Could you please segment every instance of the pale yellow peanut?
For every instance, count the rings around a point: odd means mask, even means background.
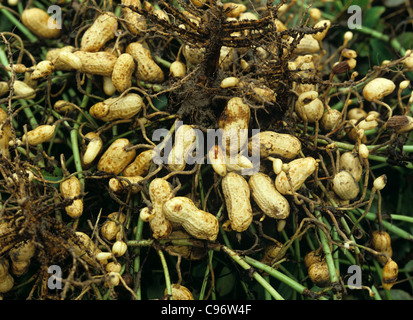
[[[9,255],[11,262],[11,270],[13,274],[17,276],[21,276],[27,272],[32,258],[36,252],[36,246],[35,241],[29,240],[20,243],[9,251]]]
[[[171,223],[167,220],[164,214],[163,208],[166,201],[170,200],[173,196],[173,191],[171,185],[164,179],[160,178],[156,178],[152,180],[149,186],[149,193],[152,206],[151,216],[149,220],[149,224],[151,228],[153,237],[157,239],[167,237],[172,231],[172,227]]]
[[[91,164],[97,157],[102,150],[103,146],[103,142],[99,135],[100,134],[98,134],[94,132],[90,132],[85,135],[85,138],[89,140],[87,144],[83,142],[84,146],[84,152],[82,155],[82,162],[84,166],[87,166]]]
[[[10,137],[6,130],[2,129],[0,129],[0,157],[3,156],[6,158],[10,158],[9,144],[10,138]]]
[[[145,17],[127,7],[123,7],[125,8],[122,8],[123,17],[126,21],[126,25],[130,33],[131,33],[136,36],[141,35],[144,31],[145,33],[146,25],[146,21]],[[140,0],[122,0],[121,3],[126,6],[132,6],[141,9],[141,4]]]
[[[357,154],[353,154],[353,152],[349,151],[344,153],[340,156],[340,160],[339,169],[341,170],[345,170],[351,173],[354,178],[356,182],[360,181],[363,172],[363,168]]]
[[[295,106],[295,110],[299,116],[301,118],[305,121],[310,122],[308,123],[313,123],[321,119],[324,113],[324,106],[322,101],[318,97],[318,92],[314,91],[308,91],[310,92],[305,92],[300,95],[297,100]]]
[[[114,239],[120,231],[121,229],[121,224],[123,224],[124,223],[126,219],[126,215],[122,213],[116,212],[112,212],[112,213],[108,215],[108,219],[105,221],[100,230],[101,234],[105,239],[110,241]]]
[[[184,125],[179,126],[176,131],[174,144],[168,156],[168,166],[170,170],[175,171],[183,171],[186,165],[186,160],[189,154],[193,149],[195,145],[196,141],[196,132],[192,125]]]
[[[118,24],[117,19],[113,15],[108,13],[105,13],[100,15],[95,19],[93,23],[85,32],[82,37],[80,46],[80,50],[90,52],[95,52],[100,51],[103,46],[110,40],[114,38],[117,31]]]
[[[285,197],[277,190],[271,178],[267,175],[263,173],[259,172],[251,176],[248,183],[251,189],[251,195],[255,202],[263,212],[266,215],[271,218],[278,219],[284,219],[288,217],[290,212],[290,207],[289,203]]]
[[[332,181],[332,186],[333,190],[341,199],[346,200],[351,200],[357,197],[359,192],[359,188],[358,184],[355,180],[351,173],[345,170],[343,170],[337,173],[336,173]]]
[[[50,49],[46,54],[46,60],[50,61],[54,63],[55,70],[62,71],[68,71],[77,70],[81,68],[82,60],[72,53],[76,50],[73,46],[63,46],[65,47]]]
[[[78,70],[83,73],[95,75],[107,76],[111,77],[117,58],[117,56],[107,52],[93,52],[77,51],[73,53],[81,62],[81,66]]]
[[[377,100],[381,100],[386,96],[390,94],[395,90],[396,86],[393,81],[385,78],[384,78],[379,77],[372,80],[365,85],[363,89],[363,95],[366,100],[371,101]]]
[[[222,188],[225,200],[228,215],[231,225],[231,229],[237,232],[242,232],[248,229],[252,221],[253,215],[250,200],[250,189],[248,183],[244,177],[234,172],[228,172],[222,180]]]
[[[36,95],[36,93],[34,89],[24,82],[19,80],[15,80],[12,85],[13,85],[14,93],[15,95],[19,96],[23,99],[33,99]]]
[[[304,183],[309,176],[314,173],[317,168],[317,163],[315,159],[311,157],[306,157],[304,158],[296,159],[288,163],[288,173],[281,171],[277,176],[275,180],[275,185],[278,191],[282,194],[292,194],[293,191],[297,191]]]
[[[279,157],[284,158],[289,160],[294,159],[298,155],[301,150],[301,143],[299,139],[291,135],[278,133],[271,131],[264,131],[257,133],[258,137],[254,137],[250,138],[248,147],[250,153],[256,147],[260,150],[260,154],[261,158],[265,158],[269,156]]]
[[[144,151],[137,155],[135,159],[124,169],[123,174],[125,176],[143,176],[148,173],[150,166],[151,166],[153,157],[156,155],[156,151],[152,149],[151,149]]]
[[[22,11],[21,18],[22,22],[32,33],[41,38],[46,39],[51,39],[56,38],[61,34],[61,29],[58,25],[56,20],[49,16],[47,12],[39,8],[29,8],[31,9],[26,9]]]
[[[43,78],[48,76],[52,74],[52,73],[55,69],[54,63],[50,61],[46,60],[39,62],[35,67],[31,75],[31,79],[34,80],[42,79]]]
[[[213,215],[196,207],[192,200],[186,197],[175,197],[165,202],[163,209],[165,216],[169,221],[177,223],[183,227],[189,234],[198,239],[202,239],[212,241],[216,241],[219,231],[219,224],[217,218]]]
[[[251,115],[249,106],[243,102],[242,98],[234,97],[228,101],[226,106],[222,112],[219,118],[218,123],[219,127],[223,130],[223,134],[222,143],[226,153],[229,154],[237,154],[240,150],[246,143],[248,139],[248,132],[250,117]]]
[[[76,176],[73,176],[61,182],[59,188],[62,195],[64,199],[72,199],[79,196],[81,193],[81,184],[79,180]],[[65,211],[70,217],[74,219],[78,218],[82,215],[83,211],[83,203],[82,199],[74,199],[72,204],[65,207]]]
[[[132,76],[135,69],[135,63],[133,57],[127,53],[122,53],[118,58],[114,66],[112,77],[112,82],[117,91],[121,93],[130,88],[132,84]]]
[[[225,176],[227,172],[226,163],[226,158],[222,150],[219,145],[215,145],[210,148],[208,155],[209,162],[216,173],[221,176]]]
[[[99,171],[104,171],[102,172],[117,174],[121,173],[128,164],[133,160],[136,155],[136,151],[133,149],[129,150],[125,150],[126,147],[130,147],[132,146],[128,139],[124,138],[119,138],[114,141],[103,154],[99,160],[97,167]]]
[[[97,119],[104,121],[111,121],[121,119],[129,119],[133,117],[139,113],[143,106],[143,100],[138,94],[134,93],[129,93],[125,95],[120,97],[109,98],[101,102],[96,103],[90,108],[89,112],[91,116]]]
[[[152,83],[159,83],[164,81],[164,74],[162,69],[156,64],[151,55],[151,52],[139,42],[133,42],[128,45],[126,49],[126,53],[130,54],[135,60],[137,64],[136,75],[139,80],[146,81]]]
[[[171,63],[170,68],[170,74],[172,77],[181,78],[185,76],[186,74],[186,66],[183,62],[179,61],[175,61]]]
[[[54,125],[41,125],[31,130],[24,134],[22,138],[23,143],[27,142],[29,145],[36,146],[36,145],[50,141],[53,136],[55,132],[56,126]]]

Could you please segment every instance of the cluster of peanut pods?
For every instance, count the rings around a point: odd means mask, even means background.
[[[383,76],[366,81],[360,94],[366,101],[383,107],[384,112],[368,111],[361,107],[351,107],[349,99],[342,110],[331,108],[316,84],[294,83],[291,91],[295,96],[293,110],[297,122],[305,128],[314,126],[324,135],[342,128],[340,138],[354,146],[353,150],[341,150],[334,141],[325,144],[323,152],[334,159],[328,169],[322,158],[306,154],[308,144],[304,147],[299,128],[290,134],[263,130],[251,137],[247,137],[252,124],[251,104],[275,103],[278,94],[271,88],[259,85],[253,86],[251,100],[236,96],[229,99],[219,119],[222,141],[208,150],[206,157],[219,180],[225,203],[225,213],[221,219],[203,209],[189,197],[177,196],[172,183],[165,177],[153,174],[157,152],[153,146],[139,153],[128,137],[115,138],[107,145],[99,128],[82,135],[81,148],[81,165],[84,170],[91,168],[112,176],[108,181],[108,188],[115,194],[140,194],[146,184],[149,199],[140,209],[140,219],[148,223],[153,239],[188,239],[217,241],[221,225],[225,232],[244,233],[255,220],[263,221],[273,219],[278,220],[278,232],[282,231],[288,221],[293,201],[297,206],[306,196],[301,192],[307,183],[324,187],[324,194],[318,196],[323,203],[346,209],[364,201],[359,182],[368,170],[369,149],[365,132],[375,130],[379,132],[396,121],[384,99],[396,91],[396,84]],[[13,94],[15,98],[30,101],[39,96],[37,86],[59,72],[85,74],[89,78],[101,81],[105,98],[84,110],[101,125],[122,120],[138,119],[141,126],[147,121],[142,114],[146,101],[142,91],[132,90],[138,81],[148,84],[163,84],[168,78],[181,79],[204,60],[205,48],[198,48],[184,43],[180,51],[184,57],[171,62],[168,70],[157,62],[145,42],[145,35],[148,22],[145,17],[127,7],[122,7],[119,17],[112,12],[98,12],[92,22],[79,36],[79,45],[67,45],[48,49],[44,60],[35,62],[32,67],[14,63],[6,67],[17,76],[13,81],[0,81],[0,97]],[[100,264],[108,272],[110,285],[118,285],[122,279],[120,275],[121,263],[112,259],[122,257],[128,250],[124,227],[126,216],[122,211],[108,214],[98,230],[102,239],[112,246],[110,251],[99,248],[85,232],[75,231],[83,247],[73,243],[74,252],[93,266]],[[13,139],[6,105],[0,112],[1,129],[0,147],[1,156],[13,160],[10,148],[15,144],[35,149],[55,137],[58,126],[80,108],[74,102],[57,99],[53,105],[54,112],[63,116],[59,120],[38,126]],[[297,43],[287,68],[304,79],[311,79],[319,73],[323,52],[322,42],[332,24],[329,20],[322,20],[318,9],[310,9],[313,26],[323,28],[320,32],[306,35]],[[13,289],[13,276],[19,276],[25,272],[35,254],[36,246],[35,242],[24,242],[9,251],[7,257],[0,257],[0,294]],[[173,147],[170,151],[165,168],[178,175],[191,167],[186,163],[197,142],[196,124],[186,123],[176,128]],[[234,88],[251,88],[252,83],[246,83],[228,71],[236,65],[247,71],[251,62],[241,52],[252,48],[231,48],[222,46],[219,66],[229,75],[221,80],[220,88],[227,90]],[[51,18],[45,10],[38,8],[26,8],[21,16],[21,21],[33,34],[51,44],[61,36],[61,29],[50,27]],[[66,214],[74,220],[80,219],[84,211],[83,195],[87,192],[73,172],[59,184],[61,199],[71,201],[65,208]],[[390,239],[386,232],[378,230],[373,237],[371,247],[379,253],[377,259],[392,272],[391,278],[385,285],[390,288],[395,279]],[[308,254],[305,262],[314,283],[321,287],[329,285],[330,274],[322,254],[319,250]],[[352,71],[357,65],[357,53],[345,46],[351,41],[352,33],[346,32],[338,63],[332,69],[333,76]],[[244,5],[228,3],[227,21],[259,20],[258,15],[247,11]],[[203,248],[170,245],[169,250],[187,259],[199,259],[205,256]],[[169,23],[171,19],[164,11],[152,7],[150,3],[137,0],[121,0],[122,5],[143,8]],[[410,132],[413,128],[413,119],[404,110],[394,131],[398,135]],[[268,245],[261,261],[271,265],[282,247],[281,243]],[[181,284],[173,284],[173,299],[193,299],[192,294]],[[402,69],[413,70],[413,56],[409,50],[399,64]],[[128,32],[133,40],[129,43],[115,41],[121,32]],[[386,185],[384,176],[375,179],[373,189],[380,190]],[[265,59],[269,47],[254,48],[254,53]],[[278,31],[288,30],[282,21],[274,19]],[[399,93],[411,86],[407,80],[399,83]],[[249,156],[254,150],[258,150],[258,161],[253,162]],[[201,8],[204,2],[191,0],[191,5]],[[0,223],[0,235],[7,230],[7,223]],[[280,14],[296,2],[279,7]],[[195,26],[202,21],[189,15]],[[294,41],[287,35],[283,40],[287,43]],[[350,77],[358,77],[355,71]],[[413,95],[408,104],[413,103]]]

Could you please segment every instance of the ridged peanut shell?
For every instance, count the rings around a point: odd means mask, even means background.
[[[260,151],[261,158],[265,158],[269,156],[279,157],[291,160],[297,156],[301,150],[301,143],[298,138],[288,134],[284,134],[278,133],[271,131],[263,131],[258,134],[258,139],[250,138],[248,146],[249,152],[252,153],[253,148],[257,146]],[[255,141],[257,141],[257,145],[255,145]]]
[[[172,292],[172,299],[175,300],[194,300],[194,298],[192,294],[189,289],[181,285],[177,284],[172,284],[171,288]],[[165,295],[166,293],[166,288],[165,290]]]
[[[145,31],[146,27],[146,21],[145,17],[127,7],[123,7],[122,10],[123,18],[125,19],[127,28],[129,32],[136,36],[140,35]],[[141,4],[140,0],[122,0],[121,3],[126,6],[132,6],[136,7],[140,9],[141,8]]]
[[[126,53],[130,54],[135,60],[137,64],[136,73],[137,78],[140,80],[152,83],[159,83],[164,81],[164,74],[162,69],[156,64],[151,55],[151,52],[140,43],[134,42],[128,45],[126,49]]]
[[[228,172],[222,180],[222,188],[225,200],[228,215],[231,225],[231,229],[237,232],[242,232],[248,229],[252,221],[253,215],[250,200],[250,191],[248,183],[244,177],[234,172]]]
[[[353,176],[347,170],[342,170],[335,175],[332,181],[332,186],[333,190],[341,199],[346,200],[351,200],[357,197],[359,193],[359,187]]]
[[[26,140],[29,145],[35,146],[42,143],[49,142],[53,136],[55,132],[56,126],[54,125],[41,125],[23,135],[22,140],[24,142],[26,142]]]
[[[114,141],[103,154],[100,159],[97,166],[98,170],[108,173],[118,174],[122,172],[129,163],[133,160],[136,155],[136,151],[133,149],[129,150],[125,150],[125,147],[130,147],[131,145],[128,139],[124,138],[119,138]]]
[[[285,197],[281,194],[277,190],[271,178],[267,175],[263,173],[259,172],[251,176],[249,180],[249,185],[251,189],[251,195],[255,202],[259,207],[268,217],[276,219],[286,219],[289,215],[290,211],[290,207],[289,203]]]
[[[392,81],[388,79],[379,77],[372,80],[365,85],[363,89],[363,94],[364,98],[368,101],[379,100],[381,100],[386,96],[390,94],[395,90],[396,86],[393,81]]]
[[[212,241],[216,241],[219,231],[219,224],[217,218],[212,214],[197,208],[191,199],[184,197],[175,197],[165,202],[163,209],[165,216],[169,221],[177,223],[183,227],[189,234],[198,239],[202,239]]]
[[[356,182],[360,181],[363,172],[363,168],[359,159],[358,156],[349,151],[344,153],[340,156],[340,162],[339,169],[341,170],[345,170],[351,173],[354,178]]]
[[[282,194],[292,194],[292,191],[296,191],[301,188],[301,187],[306,180],[317,168],[317,163],[315,159],[311,157],[306,157],[293,160],[288,164],[289,169],[288,172],[288,177],[286,171],[281,171],[277,176],[275,180],[275,185],[278,191]],[[289,175],[292,187],[291,187],[288,178]]]
[[[152,180],[149,186],[149,194],[152,205],[152,216],[149,221],[149,224],[151,228],[153,237],[157,239],[163,238],[168,236],[172,231],[172,225],[166,218],[163,210],[165,202],[169,200],[173,197],[173,191],[171,185],[164,179],[160,178],[156,178]]]
[[[133,57],[127,53],[122,53],[118,58],[115,63],[112,75],[112,82],[117,91],[121,93],[130,88],[132,84],[132,76],[135,69],[135,63]]]
[[[34,34],[39,37],[43,39],[52,39],[56,38],[60,35],[61,31],[57,24],[56,20],[49,16],[47,12],[39,8],[31,8],[23,10],[21,16],[21,20],[24,25]],[[52,28],[49,27],[52,26]]]
[[[95,19],[93,23],[85,32],[82,37],[80,46],[80,50],[88,52],[96,52],[100,50],[108,41],[114,38],[117,31],[118,25],[117,19],[112,15],[108,13],[105,13],[100,15]]]
[[[156,151],[152,149],[149,149],[144,151],[137,155],[135,159],[124,169],[123,174],[125,176],[143,176],[148,173],[150,166],[151,166],[153,157],[156,155]]]
[[[137,185],[143,178],[139,176],[120,176],[122,177],[115,178],[111,178],[109,181],[109,187],[112,191],[116,193],[127,192],[129,191],[134,194],[140,192],[143,188],[139,185]]]
[[[139,113],[143,106],[143,100],[138,94],[134,93],[129,93],[124,96],[120,97],[109,98],[101,102],[96,103],[90,108],[89,112],[91,116],[95,118],[106,122],[115,120],[124,119],[129,119],[133,117]]]
[[[111,77],[117,58],[117,56],[107,52],[102,51],[100,52],[93,52],[77,51],[73,53],[81,62],[81,66],[78,70],[83,73],[90,74],[94,75],[107,76]]]
[[[173,146],[168,156],[168,167],[173,171],[179,171],[184,170],[186,164],[186,160],[190,152],[193,148],[196,142],[197,135],[192,125],[184,125],[179,126],[175,134],[175,141]]]
[[[391,259],[390,258],[384,266],[382,272],[382,285],[385,290],[390,290],[393,286],[397,280],[398,276],[398,267],[397,263],[393,260]]]

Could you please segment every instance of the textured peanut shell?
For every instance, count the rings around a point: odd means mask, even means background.
[[[186,164],[186,160],[189,151],[191,151],[196,141],[196,133],[192,125],[181,125],[176,131],[175,138],[175,142],[168,156],[168,167],[173,171],[179,171],[184,170]]]
[[[146,22],[145,17],[135,12],[128,8],[124,7],[125,8],[122,8],[123,17],[126,21],[126,25],[128,29],[132,34],[136,36],[141,34],[145,31],[146,27]],[[122,0],[121,3],[126,6],[132,6],[136,7],[140,9],[141,7],[141,2],[138,0]]]
[[[56,21],[49,16],[47,12],[41,9],[37,8],[32,8],[26,9],[22,12],[21,18],[22,22],[32,33],[41,38],[46,39],[52,39],[57,37],[60,35],[61,29],[57,28],[49,28],[49,21],[54,25],[56,25]]]
[[[87,29],[83,35],[80,46],[80,50],[90,52],[96,52],[100,50],[108,41],[114,38],[118,27],[118,23],[115,17],[107,13],[105,13],[98,16],[91,26]]]
[[[75,49],[73,46],[64,46],[66,47],[51,49],[46,53],[46,60],[52,61],[54,64],[55,70],[64,71],[70,71],[76,69],[80,69],[82,61],[75,55],[73,53]],[[62,55],[62,58],[59,57]]]
[[[112,77],[112,82],[117,91],[121,93],[131,87],[132,81],[132,76],[135,69],[135,63],[133,57],[127,53],[122,53],[118,58],[114,66]]]
[[[288,134],[284,134],[278,133],[271,131],[263,131],[257,134],[260,136],[257,140],[261,158],[265,158],[269,156],[279,157],[290,160],[295,158],[301,150],[301,143],[298,138]],[[249,142],[248,146],[249,152],[252,152],[254,146],[255,140],[253,136]]]
[[[282,194],[292,194],[292,190],[297,191],[303,184],[308,177],[313,174],[317,167],[317,164],[315,159],[311,157],[307,157],[305,158],[295,159],[288,164],[289,168],[288,175],[290,178],[292,189],[288,180],[287,173],[282,171],[278,174],[275,180],[275,185],[278,191]]]
[[[202,239],[211,241],[215,241],[217,238],[219,230],[219,224],[217,218],[212,214],[197,208],[190,198],[183,197],[175,197],[165,202],[163,209],[166,219],[179,224],[192,236],[198,239]]]
[[[55,68],[53,62],[46,60],[42,61],[40,61],[36,66],[31,75],[31,79],[34,80],[42,79],[43,78],[49,76],[53,72]]]
[[[127,151],[124,148],[131,145],[128,139],[124,138],[119,138],[114,141],[103,154],[100,159],[97,167],[99,171],[103,171],[109,173],[117,174],[121,173],[128,164],[135,158],[136,152],[134,149]]]
[[[111,121],[121,119],[129,119],[139,113],[142,108],[143,104],[143,100],[138,94],[134,93],[130,93],[124,96],[113,98],[109,98],[101,102],[96,103],[91,107],[89,111],[92,117],[99,119],[103,121]]]
[[[363,168],[357,155],[355,155],[350,151],[344,153],[340,156],[340,160],[339,169],[341,170],[345,170],[351,173],[354,178],[356,182],[360,181],[363,172]]]
[[[286,219],[289,215],[290,211],[290,207],[289,203],[286,198],[279,193],[276,188],[271,178],[267,175],[263,173],[259,172],[259,173],[252,175],[249,180],[249,185],[251,189],[251,195],[255,202],[263,212],[263,213],[272,218],[279,219]]]
[[[125,176],[143,176],[148,173],[148,171],[152,163],[152,160],[156,153],[157,152],[152,149],[141,152],[141,153],[136,156],[136,158],[124,169],[123,174]]]
[[[137,185],[139,181],[141,181],[143,178],[139,176],[121,176],[123,177],[115,178],[111,178],[109,181],[109,187],[112,191],[116,193],[127,192],[129,191],[134,194],[140,192],[142,189],[140,185]]]
[[[165,180],[161,178],[156,178],[149,184],[149,193],[152,205],[152,215],[149,222],[152,232],[154,238],[158,239],[166,237],[172,232],[172,227],[170,222],[166,219],[163,211],[163,207],[166,201],[167,201],[173,197],[173,191],[169,183]]]
[[[359,187],[353,176],[346,170],[342,170],[335,175],[332,181],[333,190],[341,199],[346,200],[351,200],[357,197],[359,193]]]
[[[77,51],[73,53],[76,57],[78,57],[81,62],[81,66],[79,70],[80,72],[90,74],[105,76],[111,76],[117,59],[117,56],[110,53],[101,51],[102,52],[93,52]]]
[[[366,100],[371,101],[376,100],[380,100],[391,93],[395,90],[396,86],[393,81],[390,80],[385,78],[380,78],[380,77],[372,80],[365,85],[363,89],[363,95]]]
[[[322,288],[328,286],[330,283],[330,276],[327,264],[324,259],[323,261],[314,263],[308,268],[308,273],[311,280],[317,286]]]
[[[98,155],[101,151],[103,147],[103,142],[99,135],[93,132],[89,132],[91,133],[86,134],[85,137],[91,139],[85,148],[85,150],[82,157],[83,164],[86,166],[90,165],[97,157]]]
[[[156,64],[151,55],[151,52],[140,43],[134,42],[128,45],[126,49],[126,53],[130,54],[134,58],[137,63],[136,75],[139,80],[146,81],[152,83],[159,83],[164,81],[164,74],[162,69]]]
[[[236,97],[230,99],[222,112],[218,121],[219,126],[223,131],[223,146],[227,154],[232,153],[230,154],[238,153],[240,149],[244,146],[248,139],[247,130],[249,126],[250,116],[250,109],[248,105],[243,102],[242,98]],[[238,144],[231,143],[231,139],[232,135],[234,137]]]
[[[62,195],[64,198],[73,197],[80,195],[81,189],[81,184],[79,180],[76,176],[73,176],[61,182],[59,186],[60,187],[60,191]]]
[[[28,131],[23,137],[23,141],[24,143],[27,139],[28,144],[33,146],[46,142],[51,141],[49,140],[53,137],[55,130],[55,126],[53,125],[41,125],[32,130]]]
[[[172,299],[175,300],[194,300],[194,298],[192,294],[189,289],[181,285],[176,284],[172,284],[171,288],[172,290]],[[166,288],[165,290],[165,295],[166,293]]]
[[[250,189],[248,183],[243,176],[233,172],[228,172],[222,180],[222,188],[225,200],[228,215],[231,225],[232,230],[239,232],[247,230],[251,223],[253,218],[250,200]]]

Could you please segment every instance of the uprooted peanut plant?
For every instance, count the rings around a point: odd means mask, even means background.
[[[322,1],[224,2],[212,0],[168,1],[58,1],[53,15],[47,14],[49,3],[37,1],[1,3],[0,144],[1,199],[0,206],[0,295],[5,299],[310,299],[389,299],[396,288],[411,295],[408,250],[412,240],[411,215],[402,215],[404,200],[399,196],[399,206],[391,212],[385,202],[388,185],[397,186],[399,178],[409,175],[413,167],[410,134],[413,129],[411,79],[413,54],[396,39],[392,41],[393,58],[360,70],[359,45],[363,36],[387,37],[363,26],[361,31],[350,31],[342,20],[347,3]],[[210,146],[204,138],[211,130],[223,134]],[[412,9],[407,2],[399,5],[404,19]],[[170,133],[159,137],[159,130]]]

